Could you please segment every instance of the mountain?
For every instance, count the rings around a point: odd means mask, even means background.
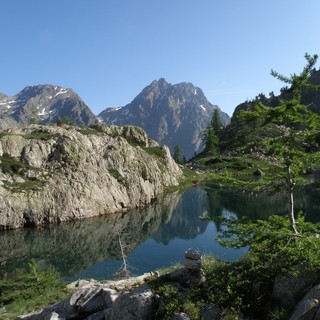
[[[140,92],[132,102],[123,107],[109,108],[101,112],[98,116],[99,120],[107,124],[126,125],[134,125],[142,127],[152,139],[168,146],[173,153],[175,144],[179,146],[182,153],[186,158],[192,157],[195,153],[199,153],[203,148],[202,139],[204,131],[212,117],[214,109],[219,109],[221,120],[224,125],[228,124],[230,120],[229,116],[220,110],[219,107],[210,103],[205,96],[202,90],[190,83],[185,82],[172,85],[162,78],[154,81]]]
[[[90,125],[98,122],[95,116],[89,108],[83,101],[73,90],[47,84],[45,85],[29,86],[25,88],[17,94],[11,97],[5,95],[0,93],[0,131],[10,127],[33,123],[40,123],[44,124],[55,123],[59,117],[65,120],[70,121],[79,125]]]

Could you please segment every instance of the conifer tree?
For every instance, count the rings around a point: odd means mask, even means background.
[[[184,159],[181,152],[179,145],[175,145],[174,148],[173,159],[174,159],[176,163],[182,164],[184,163]]]
[[[215,155],[219,150],[219,138],[221,131],[222,127],[219,113],[217,109],[215,109],[212,118],[207,127],[204,133],[203,142],[205,145],[204,152],[209,155]]]
[[[254,111],[242,111],[240,117],[244,120],[254,120],[258,118],[263,120],[264,125],[271,123],[277,124],[282,131],[282,135],[275,138],[271,138],[264,140],[264,145],[271,154],[276,157],[283,167],[286,175],[286,185],[288,193],[288,201],[289,205],[288,214],[293,232],[297,235],[298,231],[296,225],[294,214],[294,201],[293,192],[297,176],[302,173],[308,161],[312,162],[315,158],[319,157],[319,153],[313,154],[307,154],[306,149],[312,138],[319,134],[320,120],[319,115],[309,110],[307,106],[301,104],[301,93],[303,89],[307,87],[316,89],[320,89],[320,86],[312,85],[309,80],[313,69],[318,57],[317,55],[310,56],[306,54],[307,65],[299,75],[293,74],[287,77],[271,69],[271,75],[280,80],[290,85],[288,91],[292,93],[292,99],[288,100],[281,100],[279,106],[275,107],[268,107],[260,101],[255,107]]]

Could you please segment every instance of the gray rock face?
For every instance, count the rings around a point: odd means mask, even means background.
[[[109,319],[125,319],[129,320],[142,319],[146,319],[150,318],[153,298],[153,294],[151,290],[145,286],[141,286],[143,287],[138,288],[127,293],[121,295],[116,299],[111,311]]]
[[[319,273],[310,274],[304,273],[302,266],[296,267],[298,274],[294,275],[289,275],[283,279],[279,277],[276,278],[273,289],[272,297],[284,306],[288,308],[292,308],[295,307],[302,297],[312,288],[314,284],[319,282],[320,278]]]
[[[320,285],[317,285],[309,291],[296,307],[294,311],[294,312],[290,318],[290,320],[319,320],[320,318]]]
[[[150,203],[168,186],[177,185],[182,173],[180,169],[173,160],[167,147],[159,147],[154,141],[150,140],[142,129],[132,127],[102,126],[95,129],[81,129],[73,127],[60,127],[32,125],[25,127],[9,129],[0,135],[0,182],[0,228],[19,228],[30,225],[38,225],[50,223],[81,219],[143,206]]]
[[[51,85],[39,85],[35,86],[28,86],[16,95],[11,97],[0,94],[0,130],[2,130],[15,126],[33,123],[41,123],[45,124],[52,123],[56,123],[58,117],[75,123],[79,125],[90,125],[98,122],[95,116],[89,108],[83,101],[73,90]]]
[[[162,144],[168,145],[172,153],[175,145],[179,145],[183,155],[189,158],[194,155],[194,152],[200,152],[203,148],[202,140],[204,131],[212,117],[214,109],[219,109],[222,124],[226,125],[230,120],[229,116],[207,100],[202,90],[190,83],[182,83],[171,85],[163,79],[157,81],[154,81],[148,86],[129,104],[120,108],[110,108],[103,111],[98,115],[99,119],[107,124],[128,125],[126,124],[135,125],[143,128],[151,138]]]

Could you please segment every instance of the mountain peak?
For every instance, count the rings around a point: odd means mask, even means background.
[[[42,124],[56,123],[58,117],[65,119],[69,119],[74,123],[80,125],[90,125],[96,123],[97,119],[89,108],[73,90],[50,84],[39,84],[41,85],[28,86],[12,97],[0,96],[0,130],[19,125],[33,123],[44,123]]]
[[[172,153],[175,145],[179,145],[182,152],[187,158],[193,156],[195,152],[199,152],[203,149],[202,140],[203,132],[211,119],[214,109],[218,109],[220,112],[222,123],[226,125],[229,121],[229,116],[221,111],[218,107],[210,103],[205,96],[202,90],[189,82],[184,82],[173,85],[167,82],[163,77],[158,80],[154,80],[137,95],[132,102],[121,108],[111,110],[107,109],[101,112],[98,117],[107,124],[126,125],[134,125],[142,127],[148,134],[153,139],[159,143],[168,145]]]

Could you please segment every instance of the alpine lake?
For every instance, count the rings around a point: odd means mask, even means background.
[[[287,209],[287,192],[249,192],[233,191],[214,187],[208,182],[206,185],[190,188],[182,193],[176,192],[164,196],[151,205],[145,208],[128,212],[46,227],[17,230],[0,231],[0,279],[11,279],[21,271],[25,271],[31,261],[35,262],[39,271],[52,271],[69,281],[80,279],[94,279],[101,280],[114,278],[122,263],[122,258],[119,240],[120,238],[132,274],[136,275],[161,269],[184,261],[184,252],[189,248],[198,249],[204,254],[209,254],[221,259],[232,261],[239,258],[246,252],[247,248],[237,250],[223,247],[215,240],[222,228],[218,218],[221,214],[228,217],[232,216],[237,217],[247,216],[251,219],[265,219],[272,214],[285,214]],[[296,214],[301,210],[306,214],[307,220],[314,222],[320,222],[320,178],[312,176],[310,185],[295,189],[295,208]],[[209,216],[210,220],[200,218]]]

